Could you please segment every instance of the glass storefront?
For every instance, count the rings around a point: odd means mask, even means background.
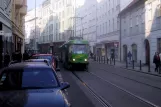
[[[161,38],[158,38],[157,41],[157,49],[160,54],[161,52]]]
[[[110,58],[112,53],[116,54],[115,55],[115,59],[118,59],[119,55],[118,56],[119,48],[119,42],[114,42],[110,43],[106,43],[105,45],[106,49],[106,55],[109,59]]]

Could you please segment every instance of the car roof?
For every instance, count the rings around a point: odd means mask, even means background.
[[[32,55],[35,56],[52,56],[52,54],[34,54],[36,55]]]
[[[30,59],[25,61],[26,62],[43,62],[47,61],[50,62],[49,59]]]
[[[40,68],[51,69],[51,66],[50,66],[44,62],[19,62],[21,63],[17,63],[13,64],[6,68],[7,69],[19,69],[32,68]]]

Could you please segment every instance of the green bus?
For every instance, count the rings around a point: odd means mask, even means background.
[[[87,70],[88,69],[88,65],[89,61],[88,62],[89,54],[89,42],[85,40],[81,39],[70,39],[69,41],[65,43],[61,46],[60,47],[61,57],[60,59],[63,63],[64,67],[68,69],[72,69],[76,67],[80,67]]]

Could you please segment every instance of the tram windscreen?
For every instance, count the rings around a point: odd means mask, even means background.
[[[69,51],[70,53],[79,54],[88,54],[88,45],[71,45]]]

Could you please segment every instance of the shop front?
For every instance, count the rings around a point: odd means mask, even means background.
[[[108,43],[105,43],[106,55],[106,56],[110,58],[112,53],[114,53],[115,57],[115,59],[118,59],[119,57],[119,42],[112,42]]]
[[[5,25],[4,23],[0,22],[0,67],[4,66],[2,65],[4,60],[4,56],[6,53],[7,51],[11,56],[11,54],[13,51],[13,45],[12,36],[12,32],[11,28]]]
[[[22,47],[23,49],[23,39],[18,36],[17,36],[15,33],[13,38],[14,40],[14,51],[18,51],[17,50],[21,52],[23,51]]]

